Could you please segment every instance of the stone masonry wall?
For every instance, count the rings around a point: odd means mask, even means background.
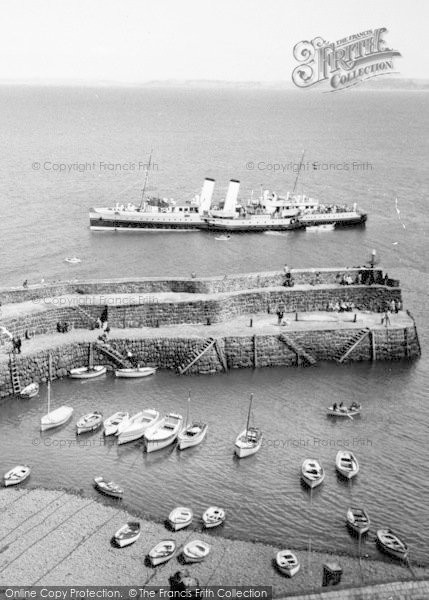
[[[275,366],[293,366],[299,364],[295,352],[279,339],[278,335],[228,337],[219,339],[218,344],[225,357],[228,368],[237,368]],[[129,348],[142,364],[163,369],[175,369],[188,362],[194,351],[201,351],[205,341],[201,338],[163,338],[112,340],[112,342],[121,353]],[[356,329],[346,330],[323,330],[299,332],[289,331],[285,328],[285,335],[319,361],[338,359],[342,354],[347,343],[356,333]],[[409,327],[405,329],[395,328],[373,330],[375,353],[376,360],[412,358],[418,356],[420,352],[415,328]],[[86,364],[90,345],[82,343],[66,344],[50,349],[52,360],[52,375],[54,379],[66,376],[69,369]],[[48,351],[42,351],[29,356],[16,355],[16,362],[22,387],[33,381],[46,381],[48,376]],[[214,373],[224,369],[214,345],[189,369],[188,373]],[[350,353],[349,360],[369,360],[373,359],[371,339],[367,337]],[[3,360],[0,364],[0,398],[12,394],[12,386],[8,362]],[[105,364],[113,366],[99,351],[94,350],[94,364]]]

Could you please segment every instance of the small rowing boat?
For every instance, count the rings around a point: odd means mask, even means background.
[[[29,399],[37,395],[39,391],[39,385],[37,382],[33,382],[28,385],[22,389],[20,393],[21,397]]]
[[[100,376],[105,374],[107,370],[107,367],[103,365],[96,365],[92,367],[84,366],[80,367],[71,369],[69,373],[69,377],[73,379],[92,379]]]
[[[94,478],[94,484],[97,490],[109,496],[116,498],[122,498],[124,491],[121,487],[112,481],[109,482],[103,479],[105,478],[99,476]]]
[[[210,551],[210,545],[207,543],[200,540],[193,540],[184,546],[183,551],[183,558],[186,563],[193,563],[202,562],[208,555]]]
[[[354,416],[359,415],[361,411],[361,405],[357,403],[353,403],[348,407],[340,405],[333,405],[327,408],[327,412],[328,416],[342,417],[346,417],[351,418]]]
[[[66,262],[70,264],[77,264],[81,263],[81,259],[80,259],[75,256],[76,257],[67,257],[63,260]]]
[[[212,528],[216,527],[220,525],[225,521],[226,517],[226,513],[224,509],[216,506],[211,506],[203,513],[202,518],[205,528]]]
[[[172,529],[175,531],[185,528],[190,525],[193,519],[193,512],[191,509],[184,507],[177,507],[169,514],[168,521]]]
[[[118,438],[118,443],[119,445],[133,441],[141,438],[149,428],[153,427],[160,420],[160,416],[159,412],[153,409],[146,409],[134,415],[131,418],[125,419],[119,424],[116,434]]]
[[[363,508],[352,507],[348,508],[346,518],[348,526],[356,533],[360,536],[369,531],[370,525],[370,519],[368,513]]]
[[[163,540],[154,546],[150,551],[148,555],[152,566],[156,566],[160,564],[164,563],[168,561],[174,556],[176,549],[176,542],[173,540]]]
[[[77,434],[79,434],[94,431],[99,428],[102,424],[102,420],[103,416],[101,412],[97,411],[94,411],[83,416],[78,420],[76,424],[76,428]]]
[[[409,550],[407,544],[398,537],[392,530],[388,529],[379,529],[376,534],[377,538],[377,542],[380,548],[385,552],[391,556],[395,558],[403,560],[408,557]]]
[[[104,430],[104,435],[106,436],[113,435],[117,432],[118,428],[122,422],[129,419],[129,413],[120,411],[112,415],[107,419],[103,422]]]
[[[166,447],[176,441],[183,424],[183,418],[180,414],[170,413],[156,424],[154,426],[147,429],[144,434],[146,445],[146,451],[149,453]]]
[[[276,565],[280,572],[290,577],[294,576],[298,572],[300,568],[300,563],[296,555],[292,551],[287,549],[279,551],[276,556]]]
[[[120,547],[124,547],[132,544],[136,542],[140,535],[141,531],[141,527],[139,522],[129,522],[124,525],[115,533],[114,538],[115,543]]]
[[[136,367],[134,368],[123,368],[115,370],[115,376],[119,378],[141,378],[146,377],[152,375],[156,372],[157,368],[147,367]]]
[[[230,235],[222,235],[215,237],[215,240],[218,241],[227,241],[232,238],[231,237]]]
[[[26,465],[18,465],[6,473],[3,478],[4,480],[4,484],[6,487],[9,486],[17,485],[21,483],[27,479],[30,475],[31,471],[30,467]]]
[[[335,462],[338,473],[347,479],[351,479],[356,476],[359,471],[359,464],[355,456],[352,452],[348,451],[338,451]]]
[[[303,462],[301,471],[303,481],[311,488],[316,487],[322,483],[325,477],[325,473],[323,468],[321,464],[315,459],[307,459]]]

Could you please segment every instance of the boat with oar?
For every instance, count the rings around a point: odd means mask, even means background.
[[[48,391],[47,396],[48,412],[41,417],[41,431],[43,431],[63,425],[70,419],[73,413],[73,407],[62,406],[52,411],[50,410],[51,406],[51,356],[49,353],[48,364],[48,386],[47,384]]]
[[[104,430],[104,435],[107,436],[116,434],[118,428],[124,421],[129,419],[129,413],[120,411],[115,413],[108,418],[103,422]]]
[[[77,434],[85,433],[97,430],[102,425],[103,417],[102,413],[98,411],[95,411],[84,415],[77,421],[76,426],[76,430]]]
[[[122,547],[128,546],[136,542],[140,536],[141,532],[141,527],[139,522],[133,521],[125,524],[116,532],[114,536],[114,540],[117,546]]]
[[[175,442],[183,425],[183,418],[181,415],[174,413],[169,413],[154,426],[146,430],[144,434],[145,440],[146,450],[148,453],[162,449]]]
[[[28,399],[33,397],[37,395],[39,391],[39,385],[37,382],[33,382],[23,388],[20,392],[20,396]]]
[[[164,563],[170,560],[174,555],[176,551],[176,542],[173,540],[162,540],[151,549],[148,555],[150,561],[152,566],[156,566],[160,564]]]
[[[377,543],[382,550],[386,553],[395,558],[403,560],[407,559],[409,551],[407,544],[397,535],[390,529],[381,529],[376,532]]]
[[[115,370],[115,376],[118,378],[141,378],[146,377],[152,375],[156,373],[157,368],[149,367],[132,367],[130,368],[121,368]]]
[[[340,405],[334,404],[327,408],[327,415],[329,416],[351,418],[351,419],[355,416],[361,414],[361,404],[353,402],[349,407],[344,406],[340,403]]]
[[[368,532],[370,527],[370,519],[368,514],[366,510],[362,508],[354,507],[349,507],[347,511],[346,519],[347,523],[351,530],[360,536]]]
[[[302,464],[301,473],[302,479],[310,488],[314,488],[320,485],[323,481],[325,477],[325,472],[321,464],[315,459],[305,459]]]
[[[235,443],[235,453],[239,459],[245,457],[255,454],[261,447],[263,438],[261,430],[254,426],[250,426],[251,411],[253,399],[253,393],[250,397],[246,427],[237,437]]]
[[[210,551],[210,545],[204,541],[198,540],[193,540],[185,545],[182,553],[184,562],[189,563],[193,563],[202,562],[208,555]]]
[[[31,468],[27,465],[18,465],[6,473],[3,478],[5,487],[10,486],[21,484],[24,481],[30,476],[31,472]]]
[[[97,490],[109,496],[116,498],[122,498],[124,491],[120,486],[112,481],[106,481],[103,477],[99,476],[94,478],[94,484]]]
[[[352,452],[348,451],[338,451],[335,462],[338,473],[342,476],[347,479],[351,479],[357,475],[359,471],[359,464],[355,456]]]
[[[104,365],[93,365],[93,348],[92,344],[89,345],[88,362],[87,366],[72,368],[69,372],[69,377],[73,379],[93,379],[101,376],[105,374],[108,368]]]
[[[178,435],[178,448],[181,450],[198,445],[202,442],[206,435],[209,426],[205,423],[190,420],[190,407],[191,399],[189,393],[188,398],[188,405],[185,426]]]
[[[139,439],[143,437],[148,428],[152,427],[161,420],[159,412],[153,409],[145,409],[127,419],[124,419],[118,427],[116,433],[119,445]]]
[[[220,525],[225,521],[226,517],[226,511],[222,508],[215,506],[211,506],[203,513],[202,517],[203,523],[205,528],[212,528],[216,527]]]
[[[281,573],[290,577],[294,576],[298,572],[300,568],[300,563],[296,555],[290,550],[286,549],[278,552],[275,559],[277,568]]]
[[[175,531],[185,528],[190,525],[193,519],[193,512],[190,508],[179,506],[181,507],[177,507],[169,514],[168,521],[172,529]]]

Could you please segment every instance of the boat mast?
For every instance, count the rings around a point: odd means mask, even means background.
[[[151,161],[153,149],[151,151],[148,164],[146,168],[145,178],[144,185],[142,192],[142,196],[141,201],[139,208],[139,210],[142,210],[144,202],[145,197],[145,193],[148,180],[148,173],[151,165]]]
[[[305,153],[305,151],[304,149],[302,155],[301,159],[297,173],[293,189],[292,194],[294,194],[296,189],[299,177],[301,170],[301,166],[303,165],[303,161]]]
[[[188,425],[190,414],[190,405],[191,399],[190,390],[188,393],[188,400],[187,411],[186,418],[185,429]]]
[[[88,370],[92,370],[93,368],[93,347],[91,342],[89,345],[89,351],[88,366]]]
[[[48,415],[50,412],[50,405],[51,385],[51,355],[49,352],[48,357]]]
[[[249,407],[248,416],[247,420],[246,431],[246,439],[248,435],[249,426],[250,422],[251,410],[253,398],[253,394],[252,392],[250,396]]]

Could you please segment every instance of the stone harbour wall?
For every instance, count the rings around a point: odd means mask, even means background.
[[[190,374],[207,374],[223,371],[222,355],[224,358],[228,369],[279,366],[295,366],[303,362],[297,356],[296,352],[279,339],[279,335],[259,335],[255,336],[225,337],[217,340],[218,349],[215,344],[186,372]],[[201,351],[206,340],[202,338],[172,338],[160,337],[141,339],[118,339],[109,341],[123,354],[130,349],[142,365],[157,367],[161,369],[176,369],[188,363],[194,354]],[[353,361],[376,360],[409,359],[419,356],[420,352],[415,326],[404,328],[376,328],[353,350],[348,358]],[[343,354],[348,342],[356,333],[356,329],[333,330],[285,331],[287,338],[304,350],[317,361],[332,361],[337,359]],[[89,343],[66,343],[50,349],[52,360],[52,379],[65,377],[70,369],[88,363]],[[33,381],[43,382],[48,378],[48,349],[28,356],[18,355],[15,358],[22,388]],[[0,363],[0,398],[13,394],[9,365],[6,360]],[[107,364],[114,369],[113,363],[94,347],[94,364]]]
[[[192,277],[186,278],[149,278],[115,279],[83,281],[74,281],[31,285],[30,287],[0,288],[0,300],[2,304],[23,302],[71,294],[100,294],[131,293],[135,294],[168,292],[183,293],[200,293],[204,294],[230,292],[259,288],[280,286],[284,284],[285,276],[282,271],[242,274],[235,274],[203,278]],[[292,269],[291,273],[295,284],[338,284],[343,275],[350,275],[355,282],[359,274],[363,283],[381,283],[385,281],[381,269],[369,269],[365,267],[348,268]],[[394,287],[399,285],[395,279],[386,279],[387,285]]]
[[[162,302],[135,302],[128,304],[108,304],[108,320],[111,328],[121,328],[153,327],[180,324],[202,324],[228,321],[236,316],[250,314],[275,313],[279,304],[283,304],[285,312],[302,312],[327,310],[329,303],[344,302],[354,303],[356,310],[376,312],[384,311],[392,300],[401,300],[401,291],[399,287],[391,287],[383,285],[353,285],[349,286],[334,285],[330,286],[313,286],[308,289],[302,289],[281,287],[268,289],[255,289],[239,292],[232,292],[195,301],[181,300]],[[103,311],[103,306],[97,305],[83,304],[81,310],[75,306],[63,306],[59,307],[54,304],[43,304],[41,310],[16,317],[0,319],[0,325],[6,328],[13,335],[18,335],[23,338],[27,331],[33,335],[56,332],[56,323],[65,321],[75,328],[90,328]]]

